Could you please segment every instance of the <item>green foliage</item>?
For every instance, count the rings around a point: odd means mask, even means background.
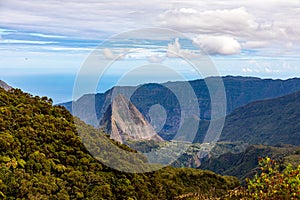
[[[290,145],[271,146],[261,145],[251,145],[247,146],[241,143],[217,143],[210,153],[210,156],[203,159],[201,164],[200,169],[204,169],[213,171],[218,174],[234,176],[238,177],[243,184],[246,177],[247,178],[253,178],[259,169],[258,162],[259,157],[269,157],[277,161],[279,165],[283,168],[289,164],[289,163],[296,167],[300,164],[300,155],[295,154],[298,147]]]
[[[266,159],[261,159],[259,162],[260,168],[262,172],[259,177],[257,174],[253,180],[248,180],[248,188],[250,195],[256,199],[300,199],[300,165],[294,170],[290,164],[281,172],[279,170],[279,165],[273,160],[267,157]]]
[[[222,199],[223,200],[266,200],[293,200],[300,199],[300,165],[296,168],[294,168],[290,165],[286,166],[281,172],[279,169],[279,165],[273,160],[267,157],[259,160],[259,164],[261,173],[256,175],[253,179],[247,179],[247,187],[238,187],[233,190],[229,190],[225,195],[217,197],[213,195],[207,195],[196,193],[189,193],[182,195],[176,197],[176,199],[187,200],[202,200],[209,199],[218,200]]]
[[[127,140],[129,141],[125,141],[126,145],[127,145],[132,148],[143,153],[144,153],[152,152],[150,151],[156,149],[160,147],[160,142],[157,142],[153,140],[145,141],[133,141]]]
[[[237,179],[230,177],[222,177],[211,172],[193,169],[178,169],[167,167],[155,172],[140,174],[128,174],[111,169],[102,164],[91,155],[83,145],[82,140],[91,141],[86,143],[98,155],[105,157],[105,151],[100,150],[106,148],[107,142],[112,142],[102,132],[75,119],[71,115],[63,106],[52,106],[51,99],[31,96],[18,89],[14,89],[7,92],[0,88],[0,199],[103,199],[107,200],[122,199],[171,199],[182,194],[193,192],[202,194],[207,193],[214,188],[217,194],[222,194],[238,185]],[[142,165],[146,159],[138,155],[132,160],[127,160],[125,156],[122,161],[124,166],[130,166],[128,162],[136,162]],[[132,152],[137,152],[124,145],[114,143],[117,148]],[[116,155],[109,160],[118,162],[124,155]],[[98,142],[92,140],[97,137],[106,138]],[[73,121],[76,120],[77,128]]]
[[[285,199],[293,200],[300,199],[300,164],[297,168],[293,168],[291,165],[287,165],[281,172],[280,170],[280,166],[273,160],[267,157],[259,160],[260,171],[261,170],[260,174],[256,174],[253,179],[247,179],[247,188],[240,187],[234,190],[230,190],[227,194],[222,197],[222,199],[241,199],[250,200],[254,199],[259,200],[287,200]]]

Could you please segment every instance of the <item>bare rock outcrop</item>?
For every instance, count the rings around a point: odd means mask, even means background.
[[[156,132],[152,126],[145,118],[141,113],[127,98],[120,94],[114,98],[111,104],[106,111],[100,121],[100,127],[104,129],[108,133],[110,134],[110,138],[121,143],[124,143],[124,141],[129,140],[137,141],[142,140],[147,140],[164,141]]]

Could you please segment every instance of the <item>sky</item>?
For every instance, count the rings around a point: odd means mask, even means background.
[[[300,0],[267,0],[263,1],[253,0],[214,0],[210,1],[194,0],[139,1],[123,0],[110,1],[106,0],[70,0],[66,1],[54,0],[1,0],[0,5],[0,59],[1,79],[14,86],[36,95],[52,97],[56,103],[73,99],[72,95],[74,82],[95,50],[100,48],[104,64],[113,61],[107,71],[101,89],[95,89],[102,92],[113,86],[118,78],[127,73],[123,69],[132,70],[132,66],[141,66],[154,63],[160,65],[173,67],[187,79],[193,79],[198,78],[192,68],[185,63],[183,58],[192,59],[201,52],[208,56],[220,75],[236,75],[286,79],[300,76]],[[133,74],[130,78],[134,84],[151,80],[140,77],[150,76],[153,71],[150,67],[141,72]],[[152,74],[152,77],[163,76],[156,81],[169,80],[168,70],[162,70],[157,74]],[[155,30],[155,34],[148,34],[145,28]],[[171,30],[178,33],[164,37]]]

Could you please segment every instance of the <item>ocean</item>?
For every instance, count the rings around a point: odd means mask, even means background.
[[[0,78],[11,86],[15,88],[19,88],[25,92],[27,92],[33,95],[42,96],[46,96],[50,98],[54,101],[54,104],[56,104],[72,100],[74,83],[76,79],[76,75],[57,75],[51,74],[53,75],[38,74],[40,75],[29,75],[5,76]],[[106,78],[104,85],[102,83],[101,88],[102,90],[96,92],[104,92],[112,87],[113,87],[114,83],[113,79]]]

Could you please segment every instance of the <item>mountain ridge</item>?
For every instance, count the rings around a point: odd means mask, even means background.
[[[180,105],[177,98],[168,88],[172,87],[176,87],[180,88],[185,82],[166,82],[161,85],[157,84],[145,84],[137,86],[117,86],[103,93],[85,95],[74,102],[68,102],[60,105],[64,106],[71,112],[87,123],[97,127],[100,120],[110,104],[113,94],[124,94],[124,96],[131,96],[130,100],[145,117],[148,121],[150,119],[148,112],[152,105],[159,104],[165,108],[167,116],[166,122],[164,126],[158,134],[166,140],[171,140],[177,131],[179,127],[181,117],[180,112]],[[222,78],[224,82],[225,90],[227,98],[227,114],[230,114],[235,109],[254,101],[275,98],[299,91],[300,91],[300,78],[295,78],[284,80],[263,79],[255,77],[227,76]],[[206,85],[205,80],[213,81],[215,77],[211,77],[209,78],[189,81],[197,96],[200,110],[200,119],[205,120],[210,120],[211,107],[211,103],[209,91]],[[72,111],[72,104],[74,104],[76,111]],[[85,106],[87,105],[95,105],[93,106]]]
[[[226,117],[224,127],[219,141],[243,141],[252,144],[259,144],[276,145],[281,143],[285,144],[300,145],[300,91],[295,93],[272,99],[262,100],[250,103],[242,107],[238,108]]]

